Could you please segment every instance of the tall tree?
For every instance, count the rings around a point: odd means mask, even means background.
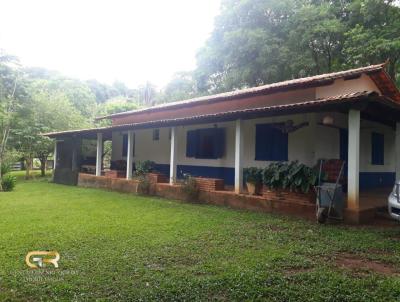
[[[226,0],[222,2],[221,13],[216,20],[214,30],[205,45],[198,53],[195,73],[198,89],[207,93],[224,91],[274,82],[295,78],[329,72],[355,66],[366,65],[390,60],[388,70],[393,79],[397,79],[400,67],[400,9],[393,0],[344,0],[338,1],[320,0]]]
[[[346,63],[350,66],[356,66],[379,63],[388,60],[388,71],[390,76],[400,85],[399,73],[400,65],[400,8],[394,5],[396,1],[390,0],[383,1],[379,0],[364,0],[366,1],[357,0],[352,3],[350,10],[349,29],[346,34],[346,40],[344,46],[344,52],[346,56]]]
[[[146,82],[145,84],[139,87],[139,103],[145,106],[150,106],[154,105],[156,101],[157,91],[155,87],[156,86],[149,82]]]
[[[160,95],[157,101],[164,103],[181,100],[192,98],[198,95],[197,86],[192,72],[179,72],[174,75],[173,79],[169,82]]]
[[[26,96],[24,88],[24,81],[22,72],[19,67],[19,63],[17,58],[6,54],[2,51],[0,51],[0,167],[4,164],[4,159],[8,148],[9,138],[15,124],[16,117],[26,99]],[[0,169],[0,191],[2,191],[1,181],[3,176]]]

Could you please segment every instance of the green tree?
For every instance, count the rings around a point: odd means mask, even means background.
[[[349,29],[346,33],[346,40],[344,46],[344,52],[346,56],[346,63],[350,66],[357,66],[380,63],[389,59],[388,66],[388,74],[400,85],[399,73],[400,65],[400,8],[394,5],[395,1],[388,0],[384,1],[374,0],[368,0],[362,1],[358,0],[353,2],[351,8],[351,17],[349,21]]]
[[[23,107],[26,100],[25,85],[24,75],[20,69],[18,59],[7,54],[0,50],[0,167],[4,164],[4,160],[9,150],[9,143],[10,135],[15,126],[16,118]],[[2,191],[1,183],[3,175],[0,168],[0,191]]]
[[[399,70],[400,28],[400,9],[393,0],[343,0],[339,1],[319,0],[226,0],[222,2],[221,13],[216,20],[214,30],[203,48],[197,54],[197,67],[194,73],[199,91],[203,93],[219,92],[264,84],[339,70],[344,68],[383,62],[389,58],[388,72],[394,80],[398,77]]]
[[[16,119],[16,125],[11,135],[11,141],[13,146],[23,157],[25,161],[26,171],[26,177],[29,178],[30,169],[34,158],[38,158],[41,163],[41,172],[43,176],[45,175],[48,156],[52,153],[54,144],[49,138],[43,136],[42,133],[72,129],[89,127],[90,124],[80,111],[72,103],[68,94],[64,92],[54,85],[53,80],[42,80],[34,79],[29,82],[27,90],[29,97],[29,106],[25,106],[19,113]]]
[[[173,79],[169,82],[162,92],[158,98],[158,102],[165,103],[170,102],[192,98],[198,95],[197,86],[192,72],[179,72],[174,75]]]

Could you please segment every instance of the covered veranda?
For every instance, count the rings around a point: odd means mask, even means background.
[[[234,148],[234,192],[241,195],[244,191],[243,184],[243,159],[246,148],[243,143],[243,121],[256,118],[296,114],[304,114],[316,112],[338,112],[346,114],[348,127],[347,174],[347,220],[355,222],[360,222],[371,216],[371,210],[384,206],[389,188],[382,188],[378,190],[370,190],[360,191],[360,132],[362,120],[368,120],[383,124],[392,128],[395,132],[395,155],[400,156],[400,105],[387,98],[374,93],[357,93],[338,97],[294,104],[273,106],[190,117],[113,126],[94,129],[61,132],[48,134],[48,136],[56,139],[55,155],[57,159],[55,163],[55,179],[60,179],[63,183],[63,178],[76,183],[76,178],[80,171],[80,142],[84,139],[96,140],[95,176],[102,176],[102,165],[103,141],[112,139],[112,133],[116,131],[126,131],[128,135],[126,166],[132,168],[133,160],[133,144],[140,144],[140,141],[134,141],[134,133],[143,129],[166,128],[171,128],[169,174],[169,185],[174,185],[178,178],[177,168],[178,162],[177,153],[178,143],[177,128],[187,125],[231,121],[235,123],[235,138],[234,145],[227,148]],[[132,169],[127,169],[124,177],[128,180],[132,179]],[[396,157],[396,173],[398,179],[400,170],[400,160]]]

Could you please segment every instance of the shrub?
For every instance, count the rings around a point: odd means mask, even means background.
[[[146,195],[150,194],[150,182],[145,175],[140,175],[138,179],[137,193]]]
[[[261,184],[263,179],[262,176],[262,169],[254,167],[244,168],[244,178],[247,183],[250,183],[255,185],[260,184]]]
[[[11,171],[11,167],[10,165],[6,163],[2,163],[0,168],[1,170],[1,174],[2,176],[10,172]]]
[[[136,166],[136,175],[140,176],[150,172],[154,170],[155,164],[155,162],[148,160],[146,160],[142,162],[138,162]]]
[[[191,174],[183,174],[184,178],[183,182],[182,191],[186,194],[187,198],[188,201],[192,201],[193,202],[198,200],[199,194],[199,189],[197,184],[195,178],[190,175]]]
[[[298,163],[298,161],[294,161],[288,163],[284,162],[280,162],[272,163],[267,167],[263,170],[262,174],[263,178],[263,183],[267,186],[272,189],[289,189],[292,191],[300,191],[307,194],[312,186],[316,185],[318,177],[318,172],[312,168],[307,166],[303,164]]]
[[[8,174],[8,175],[3,176],[2,181],[2,185],[3,191],[13,191],[16,185],[16,177],[12,175]]]

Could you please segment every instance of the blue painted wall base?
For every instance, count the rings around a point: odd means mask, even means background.
[[[360,185],[360,189],[380,188],[387,187],[391,187],[394,185],[396,176],[394,172],[360,172],[360,180],[359,178]]]
[[[190,174],[191,176],[198,177],[198,176],[202,177],[217,178],[224,179],[225,185],[234,185],[234,168],[222,167],[199,166],[189,165],[177,165],[177,175],[179,179],[182,179],[184,174]],[[395,181],[395,172],[360,172],[360,189],[362,190],[375,188],[390,187],[394,185]],[[169,177],[170,173],[170,165],[166,164],[156,164],[155,169],[160,172]]]

